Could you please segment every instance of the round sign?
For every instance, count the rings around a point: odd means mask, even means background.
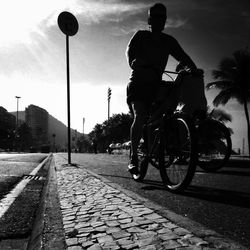
[[[78,30],[79,27],[78,22],[75,16],[69,12],[65,11],[61,13],[60,13],[58,17],[58,25],[60,29],[65,35],[72,36],[76,34]]]

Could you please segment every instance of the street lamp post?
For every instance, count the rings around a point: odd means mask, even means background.
[[[108,121],[110,117],[110,106],[111,92],[111,88],[108,88]]]
[[[15,96],[15,97],[17,100],[17,106],[16,119],[16,130],[18,127],[18,113],[19,103],[19,99],[22,97],[18,96]]]
[[[16,146],[16,150],[18,147],[18,142],[17,137],[18,139],[18,133],[17,135],[18,131],[18,113],[19,103],[19,99],[22,97],[18,96],[15,96],[15,97],[17,100],[17,105],[16,120],[16,127],[15,136]]]

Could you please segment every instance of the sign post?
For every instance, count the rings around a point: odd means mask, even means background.
[[[68,164],[71,164],[71,136],[70,117],[70,79],[69,60],[69,36],[74,36],[77,32],[79,27],[78,22],[74,15],[69,12],[65,11],[61,13],[60,13],[58,17],[58,25],[60,29],[66,36],[66,61],[67,81],[67,104],[68,124]]]

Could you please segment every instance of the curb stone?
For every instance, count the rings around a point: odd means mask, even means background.
[[[46,249],[61,250],[66,249],[65,244],[64,236],[62,228],[60,206],[58,199],[57,187],[56,182],[56,174],[55,169],[54,158],[52,154],[48,156],[48,159],[45,164],[49,161],[48,171],[47,178],[42,191],[41,199],[39,207],[36,213],[36,217],[34,223],[30,239],[28,243],[27,250],[35,250]]]

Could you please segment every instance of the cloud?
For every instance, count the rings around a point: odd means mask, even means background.
[[[74,5],[71,5],[65,8],[65,10],[70,10],[74,14],[79,17],[84,25],[90,25],[94,23],[113,22],[122,22],[124,18],[126,18],[129,16],[137,14],[148,8],[149,4],[141,3],[126,3],[118,1],[113,1],[86,0],[82,1],[75,1]],[[47,19],[47,26],[55,25],[57,21],[57,17],[59,13],[55,12],[50,15]]]

